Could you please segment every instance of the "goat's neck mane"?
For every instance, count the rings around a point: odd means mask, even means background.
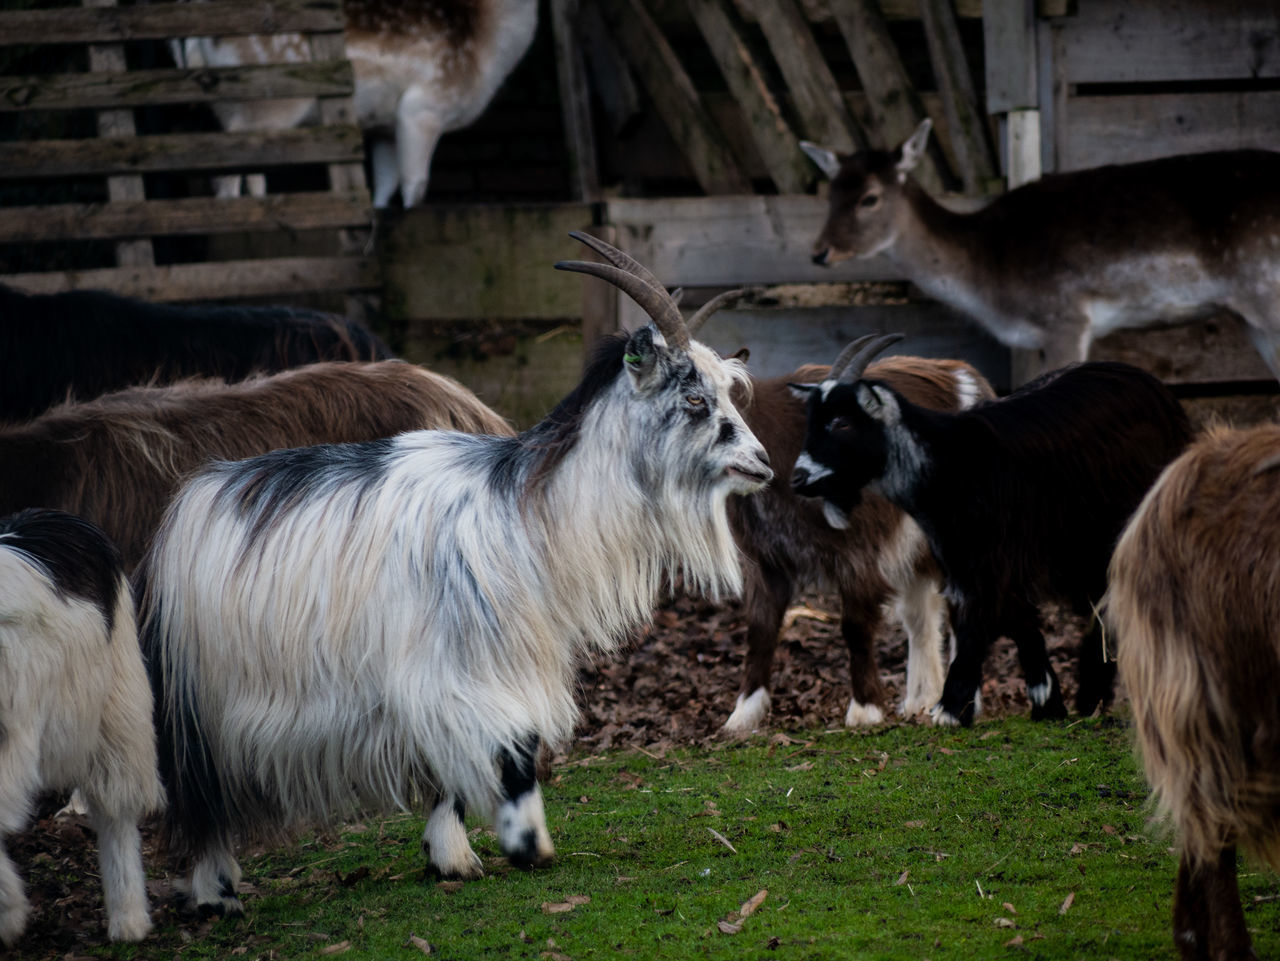
[[[520,435],[521,446],[535,458],[526,480],[529,489],[540,488],[573,448],[579,438],[585,413],[596,399],[609,388],[621,373],[627,338],[620,333],[603,338],[596,346],[579,384],[539,423]]]

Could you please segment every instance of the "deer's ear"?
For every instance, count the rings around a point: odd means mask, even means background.
[[[904,176],[916,167],[924,155],[932,125],[932,120],[926,117],[907,140],[898,148],[896,167],[899,174]]]
[[[834,179],[839,171],[840,167],[840,160],[835,152],[827,148],[812,142],[802,140],[799,144],[804,153],[815,163],[828,179]]]

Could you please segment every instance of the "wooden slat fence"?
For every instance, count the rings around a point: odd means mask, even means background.
[[[220,0],[115,6],[113,0],[87,0],[82,7],[0,11],[0,55],[57,45],[88,45],[88,71],[62,66],[75,58],[48,56],[41,61],[60,65],[45,72],[20,71],[0,76],[0,124],[30,117],[19,135],[0,139],[0,281],[37,291],[94,286],[161,300],[257,298],[375,290],[379,287],[379,266],[364,250],[373,215],[364,175],[363,136],[354,123],[352,70],[345,58],[341,0]],[[153,52],[172,37],[304,34],[312,57],[309,62],[217,68],[133,67],[126,54],[150,41]],[[251,101],[284,98],[315,99],[319,124],[284,131],[227,133],[195,129],[135,129],[135,120],[148,111],[193,109],[220,101]],[[207,195],[212,174],[267,171],[292,189],[262,197],[217,198]],[[42,117],[94,113],[97,135],[68,139],[54,122],[49,135],[29,139]],[[114,244],[114,263],[66,263],[65,247],[84,240]],[[54,270],[32,262],[29,244],[64,245]],[[274,237],[268,253],[253,253],[262,244],[219,245],[226,234]],[[188,238],[180,253],[169,255],[161,238]],[[191,239],[208,237],[203,256]],[[302,234],[308,242],[294,250],[292,240]]]

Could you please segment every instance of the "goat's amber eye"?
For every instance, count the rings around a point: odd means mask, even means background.
[[[850,429],[851,423],[848,419],[843,416],[837,416],[830,421],[828,425],[828,430],[832,432],[836,432]]]
[[[686,402],[693,406],[700,406],[705,403],[704,398],[698,395],[688,395],[686,398]]]
[[[871,208],[877,205],[880,199],[880,194],[870,193],[863,196],[859,202],[859,206],[863,208]]]

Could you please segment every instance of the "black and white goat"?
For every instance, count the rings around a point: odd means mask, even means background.
[[[0,941],[11,945],[24,931],[30,910],[21,880],[3,847],[3,838],[25,828],[40,790],[82,789],[99,842],[99,856],[110,939],[139,941],[151,930],[138,826],[139,817],[162,804],[152,717],[152,697],[137,640],[133,604],[116,549],[99,529],[77,517],[57,511],[31,510],[0,519],[0,691],[0,869]]]
[[[243,458],[286,447],[371,440],[413,430],[440,428],[508,435],[514,433],[506,422],[457,381],[398,360],[367,363],[324,362],[230,384],[210,379],[191,379],[160,387],[137,387],[54,408],[28,422],[0,427],[0,514],[34,505],[73,512],[101,526],[121,549],[127,572],[135,568],[183,476],[211,460]]]
[[[959,412],[934,411],[912,403],[886,383],[862,377],[867,360],[901,335],[870,339],[838,379],[796,388],[809,398],[805,445],[792,477],[798,493],[825,498],[830,510],[845,514],[859,503],[864,488],[879,493],[911,515],[925,532],[943,573],[957,651],[933,717],[938,724],[970,724],[980,709],[981,666],[992,640],[1002,635],[1016,643],[1034,718],[1065,716],[1058,680],[1046,655],[1038,604],[1060,598],[1092,622],[1081,647],[1077,709],[1088,714],[1111,701],[1115,667],[1104,658],[1100,626],[1090,615],[1105,591],[1107,563],[1122,528],[1157,475],[1186,445],[1191,431],[1181,404],[1155,377],[1126,364],[1089,362],[1047,374],[1004,399]]]
[[[742,569],[726,516],[726,499],[760,489],[772,477],[766,454],[730,400],[730,389],[747,378],[741,365],[690,339],[676,304],[642,267],[606,243],[574,234],[613,262],[557,264],[605,278],[636,298],[655,323],[603,342],[577,388],[542,422],[516,438],[420,431],[377,442],[290,450],[211,467],[191,478],[172,504],[138,573],[143,637],[158,695],[161,770],[171,793],[165,832],[173,849],[194,859],[191,894],[197,905],[238,912],[232,838],[272,833],[360,809],[432,806],[424,836],[433,866],[446,876],[477,877],[482,866],[466,840],[462,811],[471,806],[493,819],[502,851],[518,865],[540,864],[553,854],[534,769],[540,745],[564,740],[573,730],[576,661],[589,650],[607,650],[648,617],[666,572],[682,568],[686,582],[711,593],[739,590]]]
[[[745,421],[765,446],[777,476],[761,494],[730,501],[730,519],[744,554],[743,608],[746,615],[748,647],[743,681],[734,711],[723,727],[728,734],[745,734],[759,727],[769,711],[772,662],[785,612],[798,586],[817,584],[838,591],[842,607],[841,631],[849,650],[852,693],[844,721],[847,726],[879,723],[885,716],[886,701],[874,646],[885,603],[893,603],[908,635],[907,687],[899,712],[907,716],[932,708],[941,694],[945,670],[942,651],[944,609],[937,566],[921,529],[909,516],[878,495],[869,495],[846,515],[837,515],[837,528],[828,523],[820,500],[798,496],[790,487],[790,476],[804,440],[806,406],[788,387],[788,381],[815,384],[839,376],[841,360],[831,367],[808,365],[785,377],[753,382],[751,394],[738,402]],[[914,403],[942,410],[963,409],[995,396],[983,375],[962,361],[893,356],[872,365],[867,375],[888,383]]]
[[[1173,914],[1174,939],[1186,961],[1255,958],[1238,891],[1236,857],[1237,844],[1273,867],[1280,867],[1280,697],[1280,426],[1265,425],[1243,430],[1212,428],[1166,469],[1123,533],[1111,562],[1105,616],[1116,636],[1119,670],[1126,687],[1145,770],[1159,806],[1176,828],[1180,856]]]
[[[364,325],[349,318],[301,308],[266,306],[224,306],[159,304],[102,291],[70,291],[53,294],[31,294],[0,284],[0,357],[6,358],[0,382],[0,422],[32,418],[53,405],[72,399],[83,400],[136,384],[159,384],[194,375],[214,376],[227,381],[241,380],[254,372],[272,372],[319,361],[365,361],[391,358],[390,348]]]

